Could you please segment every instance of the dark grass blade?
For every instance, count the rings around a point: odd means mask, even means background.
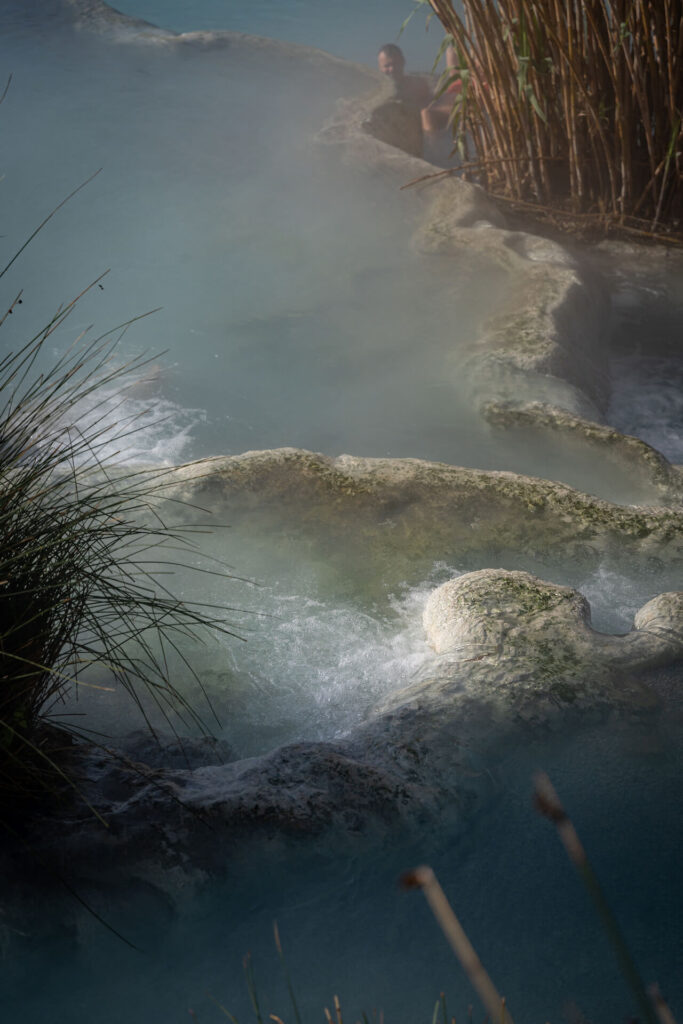
[[[273,926],[275,943],[282,970],[286,983],[293,1011],[296,1024],[302,1024],[300,1015],[290,975],[284,955],[279,933],[277,922],[274,922]]]
[[[251,954],[247,954],[244,959],[243,963],[247,988],[257,1024],[263,1024],[263,1021],[260,1009],[253,965]]]
[[[622,973],[633,994],[640,1013],[646,1024],[657,1024],[657,1015],[617,922],[607,902],[573,824],[567,815],[547,775],[540,773],[535,778],[534,803],[537,810],[555,825],[560,839],[570,859],[574,865],[598,913],[605,933],[614,951]]]

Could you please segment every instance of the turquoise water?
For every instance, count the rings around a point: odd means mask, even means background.
[[[191,1008],[202,1022],[224,1020],[216,1000],[243,1021],[253,1019],[242,971],[242,956],[252,953],[262,1012],[294,1020],[272,937],[272,922],[277,919],[303,1020],[317,1020],[338,993],[346,1021],[383,1009],[387,1021],[428,1023],[441,990],[455,1019],[484,1019],[476,998],[418,893],[400,893],[397,881],[401,872],[425,861],[433,865],[462,922],[516,1020],[566,1022],[579,1019],[607,1023],[632,1019],[634,1007],[588,898],[566,858],[553,828],[532,812],[530,773],[551,764],[553,779],[570,812],[647,981],[658,980],[675,1013],[681,1009],[679,849],[683,836],[680,813],[680,746],[672,749],[666,726],[639,749],[638,729],[615,727],[537,741],[499,765],[489,763],[489,798],[463,829],[454,818],[420,837],[395,835],[390,846],[377,847],[359,837],[340,851],[326,843],[288,848],[272,840],[231,855],[228,878],[185,892],[165,876],[89,885],[84,891],[100,914],[140,947],[132,952],[66,899],[55,900],[63,924],[50,927],[44,911],[23,924],[34,934],[11,938],[12,955],[4,960],[2,989],[6,1007],[20,1011],[23,1022],[85,1020],[106,1023],[188,1020]],[[152,886],[157,880],[172,890],[167,897]]]
[[[116,6],[119,10],[176,32],[204,30],[224,30],[267,36],[316,47],[350,60],[373,64],[380,46],[397,41],[405,53],[409,70],[430,71],[438,52],[443,32],[436,18],[428,20],[426,7],[417,10],[413,0],[380,0],[376,2],[361,0],[255,0],[247,4],[235,0],[204,0],[200,3],[189,4],[183,0],[124,0]],[[410,18],[403,32],[400,27]]]
[[[472,336],[501,274],[453,273],[452,263],[415,255],[409,244],[418,211],[416,196],[342,171],[311,139],[341,98],[371,88],[357,73],[333,66],[327,74],[270,53],[247,59],[222,50],[178,54],[154,47],[118,45],[58,23],[50,32],[30,19],[5,35],[3,65],[16,70],[3,111],[5,192],[13,198],[5,213],[3,251],[9,256],[72,189],[100,168],[100,173],[50,222],[4,278],[9,291],[24,288],[24,303],[5,327],[3,345],[18,345],[105,270],[108,276],[82,299],[52,347],[65,346],[94,322],[100,331],[156,309],[127,332],[120,345],[122,360],[144,349],[155,357],[150,380],[132,387],[125,412],[142,418],[143,431],[131,441],[130,458],[165,462],[288,444],[322,451],[429,457],[454,462],[495,464],[501,458],[499,446],[453,396],[452,349]]]
[[[9,11],[0,54],[15,76],[2,110],[6,206],[2,245],[7,258],[74,187],[102,169],[44,228],[4,278],[9,294],[24,289],[24,303],[4,326],[2,345],[19,345],[47,322],[60,303],[68,302],[106,270],[108,275],[80,300],[64,329],[52,337],[48,359],[84,331],[105,330],[154,310],[127,330],[118,345],[122,361],[145,349],[153,360],[148,379],[133,383],[122,408],[118,395],[94,413],[103,421],[132,418],[141,429],[128,440],[127,460],[170,464],[202,456],[289,445],[335,454],[418,457],[483,468],[506,469],[557,478],[618,501],[641,496],[628,474],[609,471],[566,443],[509,440],[489,430],[472,409],[458,362],[504,285],[501,272],[414,253],[410,238],[421,209],[416,194],[340,167],[337,153],[315,145],[314,135],[342,98],[370,88],[357,71],[333,64],[321,75],[314,67],[270,52],[247,57],[222,48],[177,51],[156,45],[127,44],[61,23],[53,7],[54,21]]]
[[[121,353],[168,351],[127,400],[129,412],[143,415],[143,428],[126,453],[129,460],[161,462],[284,444],[369,455],[417,455],[491,468],[520,468],[562,476],[551,450],[504,448],[454,401],[448,370],[452,349],[465,346],[502,282],[412,254],[409,242],[417,211],[411,196],[340,172],[311,148],[310,137],[354,84],[342,71],[323,80],[274,59],[229,61],[221,50],[179,55],[71,31],[56,4],[7,4],[1,13],[3,63],[15,76],[0,117],[3,128],[3,250],[9,255],[64,195],[101,166],[99,176],[52,220],[6,278],[8,294],[24,287],[22,310],[4,329],[3,344],[15,343],[109,266],[53,346],[57,350],[94,322],[100,330],[159,305],[162,309],[124,334]],[[302,1009],[313,1020],[338,992],[348,1021],[383,1007],[394,1024],[429,1022],[439,990],[460,1022],[475,999],[417,895],[397,893],[398,873],[423,861],[432,862],[517,1021],[578,1021],[572,1000],[593,1024],[627,1019],[633,1008],[594,917],[552,831],[529,808],[530,775],[537,767],[548,767],[578,826],[648,981],[657,979],[680,1017],[683,1004],[680,963],[680,703],[671,702],[667,716],[644,732],[637,722],[584,727],[579,733],[538,738],[480,765],[485,784],[477,808],[457,809],[425,834],[398,834],[383,843],[358,835],[341,848],[334,838],[291,847],[272,841],[232,852],[226,878],[199,878],[196,889],[150,865],[148,876],[97,877],[74,880],[99,914],[140,948],[133,952],[51,886],[36,886],[23,918],[15,919],[9,895],[3,930],[2,1004],[23,1024],[74,1021],[135,1024],[223,1018],[211,995],[244,1021],[251,1015],[241,975],[241,956],[252,950],[265,1012],[292,1019],[269,935],[277,917]],[[298,549],[288,538],[235,532],[226,557],[261,586],[231,589],[230,602],[266,614],[238,619],[250,641],[196,654],[224,721],[223,736],[240,756],[299,738],[332,739],[357,725],[373,702],[408,683],[430,660],[419,620],[428,589],[464,568],[454,551],[446,563],[373,583],[362,573],[362,553]],[[141,1],[123,8],[174,30],[218,28],[272,34],[371,63],[378,45],[394,37],[409,4],[263,3],[206,6]],[[510,562],[580,586],[596,607],[595,624],[607,631],[628,630],[634,610],[657,591],[677,585],[661,569],[598,564],[588,575],[571,566],[533,566],[511,551]],[[79,704],[103,727],[124,732],[139,725],[126,706],[100,706],[95,695]],[[410,66],[425,66],[434,45],[417,16],[404,40]],[[574,469],[599,490],[601,466]],[[659,681],[676,692],[676,674]]]

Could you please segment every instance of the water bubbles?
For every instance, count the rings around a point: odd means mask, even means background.
[[[203,410],[183,408],[171,400],[160,395],[152,395],[146,398],[132,387],[98,389],[95,396],[80,402],[70,410],[69,422],[64,429],[76,427],[83,435],[94,434],[96,439],[97,458],[100,462],[112,460],[130,465],[166,466],[177,465],[188,457],[195,430],[206,418]],[[147,380],[135,383],[145,386]]]
[[[367,611],[346,602],[324,601],[286,592],[276,585],[259,589],[259,619],[244,617],[251,631],[245,645],[226,645],[222,652],[231,670],[213,678],[212,698],[225,725],[227,739],[241,754],[261,752],[270,745],[301,740],[333,740],[352,730],[370,714],[374,705],[391,693],[408,686],[435,656],[427,645],[422,624],[422,609],[430,588],[414,588],[390,599],[388,608]]]

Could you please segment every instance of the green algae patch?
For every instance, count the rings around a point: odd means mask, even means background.
[[[419,700],[433,707],[466,697],[499,705],[509,714],[540,707],[544,701],[585,707],[626,705],[643,710],[655,706],[657,698],[637,679],[654,665],[672,663],[683,656],[683,593],[664,594],[650,602],[637,614],[632,631],[622,637],[599,633],[590,626],[590,605],[578,591],[535,578],[530,573],[486,568],[454,579],[433,590],[424,609],[424,624],[428,640],[442,660],[435,678],[391,697],[398,707],[402,701]]]
[[[334,555],[335,543],[359,551],[392,579],[414,578],[409,568],[443,559],[464,563],[511,553],[522,559],[552,558],[561,562],[593,562],[602,555],[634,563],[659,559],[673,565],[683,561],[683,518],[677,508],[620,506],[582,493],[562,484],[512,473],[475,470],[414,459],[368,459],[351,456],[330,457],[294,449],[276,449],[194,464],[174,470],[169,494],[214,510],[221,521],[238,521],[250,516],[285,523],[292,534],[309,532]]]

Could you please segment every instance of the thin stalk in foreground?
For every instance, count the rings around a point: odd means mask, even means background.
[[[448,901],[432,869],[427,866],[421,866],[403,876],[401,881],[405,888],[418,888],[422,890],[435,917],[492,1020],[501,1024],[514,1024],[504,1000],[497,991]]]
[[[574,826],[563,807],[547,774],[539,773],[535,778],[534,804],[537,810],[555,825],[560,839],[595,905],[607,936],[615,952],[622,972],[632,991],[640,1012],[646,1024],[657,1024],[657,1018],[652,1002],[648,996],[645,987],[616,920],[610,909]]]

